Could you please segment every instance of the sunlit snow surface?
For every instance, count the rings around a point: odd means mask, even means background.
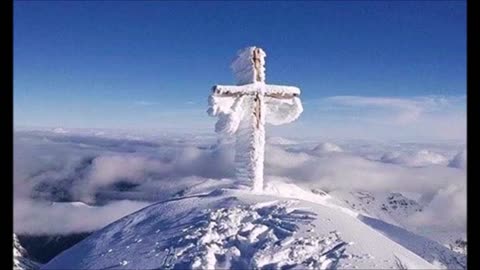
[[[211,269],[225,268],[248,269],[288,267],[326,269],[340,269],[356,267],[363,269],[397,269],[400,264],[412,269],[435,269],[443,263],[451,269],[461,269],[465,264],[465,258],[430,240],[416,236],[402,229],[375,219],[356,215],[348,209],[342,210],[331,202],[327,195],[310,195],[310,201],[286,198],[274,193],[254,194],[244,189],[215,189],[208,193],[186,194],[183,198],[157,203],[114,223],[99,231],[51,261],[42,269],[63,269],[67,268],[100,269],[119,267],[149,269],[165,268],[184,269],[188,268]],[[290,189],[281,183],[276,183],[277,190]]]
[[[15,178],[14,226],[17,233],[69,233],[101,229],[79,244],[61,254],[44,267],[106,269],[163,269],[166,264],[204,268],[214,264],[217,268],[239,266],[277,267],[286,266],[328,268],[431,268],[435,266],[458,270],[465,262],[465,255],[453,252],[444,245],[465,237],[465,169],[461,166],[465,144],[461,142],[414,143],[391,142],[341,141],[314,139],[267,137],[265,163],[266,181],[265,194],[251,194],[242,183],[234,179],[234,155],[231,142],[226,141],[219,143],[213,134],[153,134],[98,130],[64,130],[61,134],[53,131],[16,131],[14,140]],[[381,158],[389,153],[402,153],[404,161],[411,157],[416,162],[391,162]],[[429,155],[415,154],[421,152],[442,155],[447,161],[438,162]],[[113,222],[137,210],[141,211]]]

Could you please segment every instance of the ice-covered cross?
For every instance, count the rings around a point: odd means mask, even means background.
[[[263,190],[263,183],[265,140],[265,123],[279,125],[291,122],[298,118],[303,109],[299,96],[300,89],[292,86],[270,85],[265,83],[265,52],[259,47],[249,47],[239,51],[231,66],[237,82],[236,86],[224,85],[216,85],[212,88],[213,92],[210,96],[208,114],[219,118],[215,126],[215,132],[231,135],[236,134],[235,159],[237,167],[236,175],[239,180],[251,181],[255,192]]]

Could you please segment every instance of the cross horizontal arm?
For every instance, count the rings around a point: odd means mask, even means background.
[[[217,85],[213,86],[212,91],[217,95],[227,95],[236,96],[248,94],[255,94],[259,92],[260,88],[257,84],[248,84],[244,85],[237,86],[231,85]]]
[[[300,96],[299,95],[295,94],[283,94],[285,95],[277,94],[265,94],[266,97],[269,97],[279,99],[290,99],[296,97]],[[216,97],[238,97],[244,95],[255,95],[255,93],[225,93],[223,94],[215,94]]]
[[[216,96],[237,97],[243,95],[253,95],[263,92],[265,96],[276,98],[289,98],[296,97],[300,95],[300,89],[296,87],[289,86],[275,85],[262,84],[252,83],[254,84],[240,85],[242,86],[224,85],[217,85],[212,88],[212,90]]]
[[[265,95],[274,95],[277,97],[288,95],[299,96],[300,94],[300,89],[296,87],[292,86],[274,85],[270,85],[266,84],[265,87]]]
[[[265,94],[266,97],[270,97],[278,99],[290,99],[296,97],[300,96],[299,95],[294,93],[295,94],[286,94],[274,93],[268,94],[269,93]]]

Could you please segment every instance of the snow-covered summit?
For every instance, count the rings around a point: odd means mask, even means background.
[[[219,189],[212,186],[184,192],[183,196],[154,204],[114,222],[58,256],[48,263],[42,269],[179,269],[239,269],[275,269],[279,268],[302,269],[310,268],[327,269],[357,268],[364,269],[437,269],[441,268],[460,269],[464,268],[465,257],[435,242],[416,235],[401,228],[340,206],[330,195],[323,192],[312,193],[290,184],[279,182],[270,182],[263,193],[254,193],[241,186]]]
[[[327,142],[325,142],[318,145],[312,149],[312,152],[316,154],[322,154],[332,152],[343,152],[343,149],[339,146],[333,143]]]

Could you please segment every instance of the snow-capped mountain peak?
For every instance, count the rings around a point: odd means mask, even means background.
[[[13,234],[13,269],[16,270],[35,270],[40,268],[40,264],[37,263],[29,259],[26,250],[21,246],[16,234]]]

